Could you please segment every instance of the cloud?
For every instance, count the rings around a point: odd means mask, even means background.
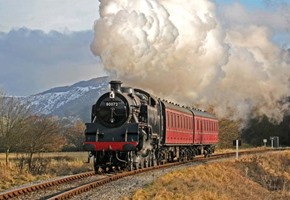
[[[7,33],[0,33],[0,58],[1,62],[0,69],[0,87],[4,88],[6,92],[15,95],[28,95],[43,91],[45,89],[49,89],[50,87],[73,83],[77,81],[92,78],[102,74],[104,74],[102,67],[97,67],[99,62],[98,58],[93,57],[89,47],[93,37],[92,31],[83,31],[66,33],[61,33],[54,31],[46,33],[40,30],[32,30],[25,28],[13,30]]]
[[[290,34],[290,4],[283,1],[276,1],[266,0],[267,9],[259,9],[251,10],[247,9],[241,4],[237,2],[219,7],[218,14],[220,18],[220,22],[224,25],[229,28],[237,26],[242,26],[246,27],[251,25],[262,26],[266,27],[273,31],[274,34],[280,35],[285,37]],[[290,41],[289,39],[285,41],[287,41],[290,47]]]
[[[246,8],[243,1],[232,1],[232,3],[225,4],[221,4],[217,6],[217,16],[222,26],[226,30],[237,27],[245,27],[249,26],[254,25],[262,27],[266,27],[270,30],[272,35],[270,39],[280,46],[280,47],[285,49],[290,47],[290,5],[289,0],[263,0],[264,4],[258,1],[252,1],[245,4],[249,6]],[[251,6],[256,3],[260,5],[253,8]]]
[[[55,0],[27,0],[23,1],[15,0],[1,0],[0,3],[0,31],[7,32],[14,28],[20,28],[24,26],[33,29],[40,29],[48,33],[51,30],[55,30],[63,32],[67,29],[71,31],[89,30],[92,28],[95,18],[99,17],[98,13],[98,9],[99,3],[97,0],[85,0],[81,1],[77,0],[61,0],[63,1]]]
[[[100,17],[95,24],[95,38],[91,46],[94,54],[101,57],[105,67],[110,73],[121,79],[129,85],[149,90],[161,97],[165,97],[187,105],[198,104],[205,108],[211,106],[219,117],[228,117],[232,119],[246,121],[251,117],[266,116],[274,122],[281,122],[283,115],[289,113],[289,103],[287,98],[290,94],[290,73],[289,52],[273,42],[273,38],[276,29],[283,31],[287,30],[287,19],[282,16],[288,13],[253,11],[249,11],[239,4],[235,3],[228,7],[224,8],[223,12],[217,12],[216,6],[212,1],[162,0],[155,0],[145,1],[141,0],[129,1],[108,0],[100,3]],[[271,20],[263,19],[269,17],[275,18]]]

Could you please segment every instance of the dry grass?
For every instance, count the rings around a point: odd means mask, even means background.
[[[64,157],[73,157],[73,158],[86,160],[88,155],[87,152],[51,152],[49,153],[45,153],[35,154],[35,157],[49,158]],[[15,159],[19,157],[19,154],[14,153],[10,153],[9,156],[10,159]],[[0,162],[4,162],[5,160],[5,153],[0,153]]]
[[[262,150],[269,149],[269,147],[263,147],[247,148],[243,148],[239,147],[239,152],[249,151],[253,151]],[[220,153],[229,153],[236,152],[236,147],[232,147],[234,148],[220,149],[216,149],[215,153],[217,154]]]
[[[240,200],[245,200],[290,199],[290,170],[289,166],[290,162],[290,155],[289,151],[284,153],[273,153],[260,156],[254,156],[244,157],[238,161],[229,161],[209,164],[190,168],[170,173],[162,177],[144,189],[136,191],[134,195],[130,199],[136,199],[140,200],[151,199],[159,200],[163,199],[218,200],[231,200],[235,199]]]
[[[5,165],[5,159],[1,160],[0,158],[0,192],[4,190],[8,189],[14,186],[24,184],[26,183],[58,176],[74,174],[92,170],[92,164],[87,164],[83,162],[87,160],[87,153],[81,152],[72,152],[70,153],[67,152],[63,153],[52,153],[37,155],[34,164],[36,173],[32,173],[28,171],[26,167],[21,166],[19,157],[17,160],[17,155],[13,155],[12,154],[9,167]],[[0,157],[3,158],[3,155],[0,154]]]
[[[0,191],[8,189],[14,186],[15,186],[27,183],[33,181],[40,180],[38,179],[43,179],[51,177],[51,176],[46,175],[42,175],[34,176],[29,173],[25,172],[19,173],[19,171],[16,165],[12,164],[9,166],[4,165],[6,164],[0,163]]]

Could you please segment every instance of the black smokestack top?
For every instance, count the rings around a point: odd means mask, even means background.
[[[120,81],[113,81],[115,80],[112,81],[109,83],[111,87],[111,91],[112,90],[116,91],[121,92],[121,86],[122,82]]]

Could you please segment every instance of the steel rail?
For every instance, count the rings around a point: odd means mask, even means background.
[[[222,158],[233,157],[237,154],[234,152],[229,152],[227,153],[223,153],[215,154],[205,158],[203,157],[196,157],[192,160],[170,163],[136,170],[127,172],[118,173],[105,178],[99,179],[90,183],[88,183],[64,192],[50,198],[51,200],[54,199],[58,200],[59,199],[67,199],[71,197],[82,193],[98,187],[111,182],[125,177],[134,175],[152,170],[155,170],[165,168],[169,168],[175,166],[181,165],[198,161],[202,162],[206,162],[212,160],[216,160]],[[88,172],[69,176],[55,180],[49,181],[42,183],[36,184],[29,186],[1,193],[0,194],[0,200],[6,200],[12,198],[19,197],[17,196],[28,194],[35,191],[41,190],[58,185],[68,183],[72,181],[95,175],[95,172]],[[238,154],[243,155],[268,152],[273,151],[288,150],[285,148],[279,148],[275,149],[260,149],[256,150],[240,151]]]
[[[49,181],[42,183],[36,184],[29,186],[1,193],[0,194],[0,200],[4,200],[17,197],[21,195],[27,194],[32,192],[48,188],[49,187],[50,187],[62,184],[87,177],[95,175],[95,173],[93,172],[84,172],[86,173],[82,173],[74,175],[66,176],[66,177],[55,180]]]
[[[64,192],[53,197],[49,198],[49,200],[60,200],[72,198],[72,197],[88,191],[92,189],[97,188],[108,183],[112,182],[125,177],[136,175],[141,173],[159,169],[172,167],[174,166],[183,165],[185,164],[199,161],[200,162],[206,162],[212,160],[217,160],[222,158],[226,158],[233,157],[237,154],[234,152],[229,152],[231,153],[226,153],[216,154],[209,157],[197,157],[192,160],[172,163],[167,163],[167,164],[150,167],[136,170],[128,172],[124,172],[119,174],[113,175],[111,177],[107,177],[99,180],[88,183]],[[259,153],[263,153],[272,151],[283,150],[281,149],[258,149],[260,150],[242,151],[240,153],[241,155],[245,155]]]

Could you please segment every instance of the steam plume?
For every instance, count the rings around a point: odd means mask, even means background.
[[[215,4],[209,1],[167,0],[100,0],[100,18],[95,23],[95,37],[91,47],[93,53],[101,58],[106,70],[129,85],[149,90],[155,94],[187,105],[198,104],[205,108],[212,107],[219,117],[230,117],[236,120],[246,120],[249,116],[253,117],[265,115],[274,122],[281,122],[285,113],[290,108],[286,98],[290,95],[289,80],[290,74],[289,53],[272,42],[272,31],[266,24],[245,23],[233,24],[231,20],[226,24],[222,24],[218,18]],[[238,3],[232,6],[241,9],[247,17],[251,16]]]

